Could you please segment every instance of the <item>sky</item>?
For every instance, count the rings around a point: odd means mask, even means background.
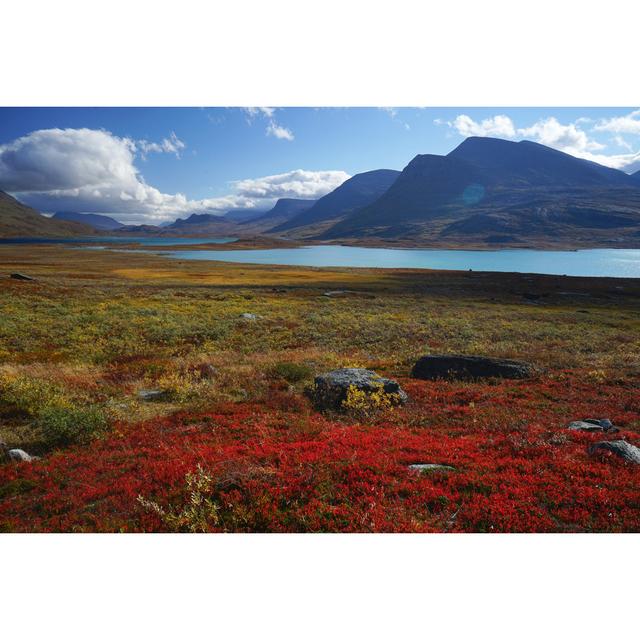
[[[490,136],[513,140],[527,139],[630,173],[640,170],[640,108],[272,108],[159,108],[0,108],[0,189],[47,214],[62,211],[104,213],[128,224],[157,224],[195,213],[221,214],[237,208],[269,209],[279,197],[318,199],[358,172],[384,168],[402,170],[416,154],[447,154],[468,136]]]

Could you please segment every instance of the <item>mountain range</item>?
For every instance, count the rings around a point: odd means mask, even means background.
[[[61,220],[81,223],[90,226],[96,230],[100,231],[109,230],[116,230],[124,227],[125,225],[108,216],[96,214],[69,212],[57,212],[51,217],[55,220]]]
[[[72,221],[58,220],[44,216],[36,210],[23,204],[5,192],[0,191],[0,237],[10,238],[17,237],[52,237],[85,236],[93,235],[96,231],[91,226]]]
[[[418,155],[401,171],[381,169],[355,175],[318,201],[282,198],[268,211],[257,209],[235,209],[223,216],[195,213],[159,228],[151,225],[125,226],[109,217],[92,214],[60,213],[49,219],[0,191],[0,235],[86,235],[89,229],[119,233],[205,236],[212,235],[248,236],[262,234],[301,240],[353,242],[390,242],[422,245],[459,246],[495,245],[510,246],[572,245],[579,246],[640,246],[640,170],[632,175],[528,141],[515,142],[487,137],[469,137],[447,155]]]

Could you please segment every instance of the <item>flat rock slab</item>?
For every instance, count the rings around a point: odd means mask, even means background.
[[[500,378],[519,379],[531,378],[538,373],[538,369],[527,362],[478,356],[454,355],[429,355],[421,358],[415,363],[411,373],[412,377],[425,380],[447,379],[452,380],[471,380],[496,377]]]
[[[574,431],[599,432],[615,433],[619,431],[617,427],[613,425],[609,419],[588,419],[570,422],[567,428]]]
[[[601,452],[609,452],[623,459],[628,462],[636,464],[640,464],[640,448],[637,447],[623,440],[618,440],[614,441],[602,441],[594,444],[589,447],[588,452],[591,455],[597,454]]]
[[[382,388],[386,394],[392,394],[392,403],[401,405],[409,399],[397,381],[381,377],[373,371],[360,368],[342,368],[316,377],[314,387],[308,390],[308,394],[318,410],[341,410],[343,401],[346,400],[350,386],[369,394],[376,392]]]
[[[11,273],[10,276],[12,279],[24,281],[34,281],[37,279],[36,278],[20,273]]]
[[[415,471],[421,473],[427,472],[448,471],[456,471],[455,467],[447,465],[434,463],[422,463],[418,464],[412,464],[408,467],[411,471]]]

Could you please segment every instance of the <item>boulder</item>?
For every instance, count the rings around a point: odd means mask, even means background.
[[[37,459],[37,457],[29,455],[28,453],[21,449],[11,449],[7,451],[8,457],[12,460],[16,462],[31,462]]]
[[[620,430],[608,419],[594,419],[588,418],[584,420],[574,421],[569,424],[567,428],[570,430],[592,432],[604,432],[615,433]]]
[[[537,369],[527,362],[478,356],[454,355],[429,355],[421,357],[415,364],[411,373],[412,377],[425,380],[447,379],[454,380],[470,380],[495,377],[501,378],[520,379],[529,378],[537,374]]]
[[[259,317],[258,315],[251,313],[242,313],[240,316],[243,320],[248,321],[256,321]]]
[[[34,281],[37,279],[36,278],[20,273],[15,272],[17,273],[11,273],[10,276],[13,279],[25,281]]]
[[[351,386],[368,394],[376,392],[382,388],[386,394],[391,394],[393,404],[403,404],[409,399],[397,381],[381,377],[373,371],[360,368],[342,368],[316,377],[314,386],[307,392],[318,410],[341,410],[343,401],[347,398],[348,391]]]
[[[591,456],[601,452],[609,452],[623,459],[628,462],[636,464],[640,464],[640,448],[637,447],[623,440],[618,440],[614,441],[603,441],[593,444],[588,448],[588,452]]]
[[[408,467],[411,471],[415,471],[420,473],[436,471],[456,471],[455,467],[447,465],[434,463],[420,463],[418,464],[412,464]]]

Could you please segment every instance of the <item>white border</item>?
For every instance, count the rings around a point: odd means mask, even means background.
[[[459,0],[450,3],[325,0],[315,3],[289,0],[217,2],[112,0],[108,2],[23,0],[2,6],[0,105],[181,105],[632,106],[640,103],[638,76],[638,3],[624,0],[601,2]],[[0,536],[0,596],[3,636],[26,638],[324,638],[566,638],[627,637],[635,627],[635,579],[638,574],[637,536],[458,535],[408,536]]]

